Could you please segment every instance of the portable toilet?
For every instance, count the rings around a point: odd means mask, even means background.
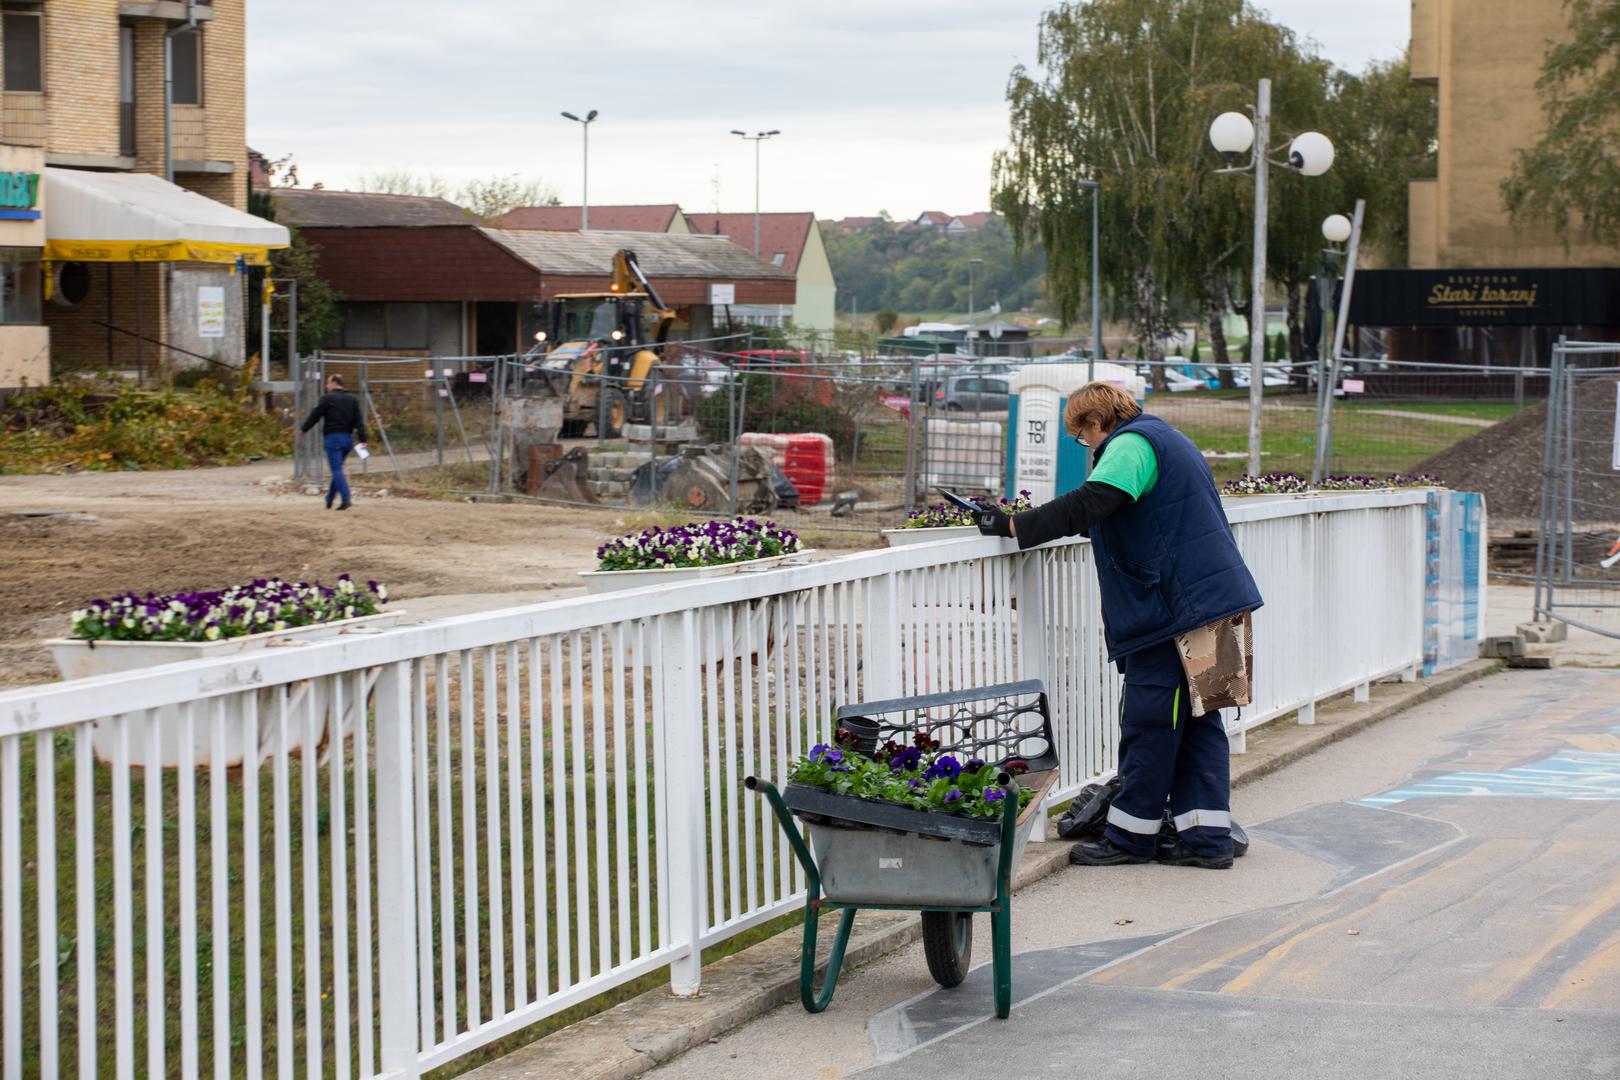
[[[1063,419],[1068,397],[1089,382],[1087,363],[1028,364],[1007,375],[1010,396],[1006,440],[1006,498],[1015,499],[1019,491],[1028,490],[1037,505],[1082,485],[1088,472],[1087,451],[1068,435]],[[1120,386],[1141,402],[1145,394],[1145,380],[1124,365],[1096,362],[1092,379]]]

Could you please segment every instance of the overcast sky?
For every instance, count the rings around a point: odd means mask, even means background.
[[[990,158],[1006,137],[1005,84],[1015,63],[1033,64],[1041,0],[826,0],[810,5],[734,0],[624,0],[611,4],[490,0],[461,4],[422,0],[263,0],[248,7],[248,131],[250,145],[274,158],[295,154],[303,182],[352,189],[366,173],[405,168],[456,182],[502,173],[544,178],[569,205],[581,198],[581,130],[558,112],[601,110],[590,130],[590,199],[595,204],[677,202],[690,211],[753,210],[754,146],[728,133],[732,128],[782,130],[762,147],[761,200],[764,210],[812,210],[823,218],[888,211],[900,219],[930,208],[958,214],[987,208]],[[1352,70],[1399,53],[1409,37],[1410,0],[1272,0],[1261,4],[1276,19],[1316,42],[1327,59]]]

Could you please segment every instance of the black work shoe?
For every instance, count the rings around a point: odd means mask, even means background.
[[[1233,855],[1229,853],[1222,855],[1207,855],[1194,851],[1179,841],[1167,851],[1162,849],[1155,855],[1155,861],[1172,866],[1187,866],[1211,869],[1230,869],[1233,865]]]
[[[350,509],[352,504],[349,500],[345,500],[336,508],[339,510],[346,510]]]
[[[1069,862],[1074,865],[1102,866],[1128,864],[1143,864],[1152,861],[1150,856],[1136,854],[1119,846],[1105,837],[1094,841],[1083,841],[1072,846],[1069,855]]]
[[[1179,842],[1178,835],[1172,826],[1167,824],[1161,831],[1157,837],[1155,861],[1164,861]],[[1249,837],[1241,825],[1234,821],[1230,824],[1230,835],[1233,845],[1233,857],[1240,858],[1247,854],[1249,847]]]

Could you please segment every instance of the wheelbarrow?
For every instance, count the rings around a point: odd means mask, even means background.
[[[972,954],[973,913],[991,915],[995,1015],[1006,1019],[1011,1007],[1011,875],[1047,793],[1059,774],[1048,701],[1041,682],[1031,680],[970,690],[841,706],[836,713],[838,726],[855,734],[859,751],[870,754],[888,738],[908,745],[919,731],[941,742],[937,752],[999,764],[1022,759],[1030,768],[1018,781],[1035,795],[1020,814],[1017,798],[1006,799],[999,819],[921,810],[791,783],[782,792],[762,777],[747,777],[745,786],[767,798],[808,880],[800,977],[801,1004],[811,1014],[825,1010],[833,996],[856,912],[861,908],[920,911],[927,968],[941,987],[957,987],[967,976]],[[842,911],[821,988],[814,986],[819,915],[833,908]],[[1007,785],[1013,777],[1004,771],[997,782]]]

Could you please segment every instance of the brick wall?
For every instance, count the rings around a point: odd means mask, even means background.
[[[44,305],[44,321],[51,330],[53,368],[57,371],[141,370],[155,372],[162,349],[125,333],[109,332],[102,321],[152,339],[160,337],[162,281],[166,272],[162,264],[120,264],[91,264],[89,293],[83,302],[70,309],[48,300]]]
[[[56,153],[111,156],[118,153],[118,0],[52,0],[44,5],[46,105],[48,114],[47,149]]]
[[[245,210],[247,193],[245,45],[245,0],[213,0],[214,18],[204,33],[205,69],[206,150],[208,160],[230,162],[234,165],[227,192],[220,194],[198,187],[193,188],[240,210]]]

